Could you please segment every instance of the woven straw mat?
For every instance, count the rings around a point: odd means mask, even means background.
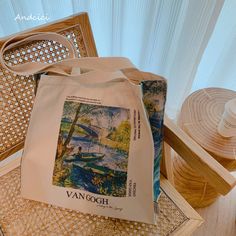
[[[0,178],[0,227],[4,236],[10,236],[21,235],[19,236],[38,235],[86,235],[90,236],[94,235],[98,236],[101,235],[105,236],[120,235],[168,235],[188,220],[176,205],[170,200],[166,194],[162,191],[158,204],[159,204],[159,212],[157,225],[151,225],[129,221],[80,213],[80,212],[69,210],[54,206],[34,201],[24,199],[20,197],[20,166],[1,177]]]

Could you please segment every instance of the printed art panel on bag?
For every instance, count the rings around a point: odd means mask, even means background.
[[[143,81],[142,83],[143,97],[143,101],[148,114],[152,132],[154,143],[154,162],[153,181],[154,199],[157,200],[160,194],[160,162],[162,154],[163,142],[163,130],[164,112],[166,97],[167,85],[165,80],[151,80],[149,81]]]
[[[71,101],[65,101],[64,105],[59,134],[53,176],[53,185],[83,190],[102,195],[118,197],[126,197],[127,173],[131,131],[130,116],[130,110],[125,108],[97,105]]]

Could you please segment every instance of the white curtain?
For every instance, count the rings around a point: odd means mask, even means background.
[[[192,91],[206,87],[218,87],[236,90],[236,14],[236,0],[227,0],[224,4],[213,33],[210,39],[207,47],[204,53],[201,61],[198,68],[197,73],[192,87]]]
[[[138,68],[160,74],[168,79],[168,92],[167,113],[173,118],[178,111],[184,98],[193,90],[208,86],[224,86],[227,80],[227,87],[236,86],[234,76],[236,72],[235,66],[236,58],[234,43],[235,39],[234,9],[236,9],[236,0],[196,0],[86,0],[0,0],[0,36],[5,36],[47,22],[47,20],[25,21],[14,20],[18,15],[23,16],[33,15],[40,17],[49,17],[50,22],[85,10],[89,15],[98,51],[100,56],[122,56],[129,57]],[[225,23],[230,25],[225,27]]]

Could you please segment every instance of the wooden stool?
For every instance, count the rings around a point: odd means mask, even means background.
[[[218,88],[208,88],[199,90],[191,94],[185,101],[182,106],[182,107],[178,122],[180,127],[194,140],[226,168],[229,170],[236,170],[236,137],[229,138],[225,138],[218,134],[217,129],[218,124],[224,111],[224,106],[226,102],[236,97],[236,92],[230,90]],[[218,195],[214,188],[209,185],[206,180],[190,167],[188,165],[183,159],[176,155],[173,164],[175,183],[177,189],[193,207],[204,207],[214,202]]]

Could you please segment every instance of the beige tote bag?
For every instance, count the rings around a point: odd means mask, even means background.
[[[37,33],[29,35],[22,35],[7,41],[1,50],[1,63],[9,70],[15,73],[25,75],[47,72],[49,74],[41,76],[26,138],[21,167],[21,193],[24,198],[35,200],[83,212],[124,219],[154,224],[155,220],[153,187],[154,146],[152,134],[146,111],[144,107],[141,86],[130,82],[120,70],[134,67],[127,58],[84,58],[78,59],[74,48],[68,40],[62,36],[54,33]],[[13,47],[34,40],[54,40],[66,46],[68,51],[68,59],[55,64],[47,64],[39,62],[32,62],[14,66],[6,64],[3,58],[3,53]]]

